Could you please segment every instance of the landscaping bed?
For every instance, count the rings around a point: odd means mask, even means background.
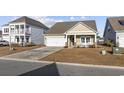
[[[65,48],[62,50],[52,54],[42,59],[39,60],[50,61],[61,62],[76,63],[87,64],[102,65],[117,66],[124,66],[124,50],[122,54],[123,55],[113,55],[112,52],[112,48],[108,47],[105,47],[105,49],[107,52],[107,54],[105,55],[101,55],[100,53],[102,49],[100,48]]]

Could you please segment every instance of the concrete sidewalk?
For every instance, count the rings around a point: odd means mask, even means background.
[[[5,59],[9,58],[10,59],[22,59],[33,60],[37,60],[41,58],[45,57],[49,55],[62,49],[64,48],[56,47],[45,47],[43,48],[39,48],[31,50],[26,51],[13,54],[1,57],[0,58]]]

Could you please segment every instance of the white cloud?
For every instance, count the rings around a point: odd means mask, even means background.
[[[41,22],[47,26],[50,27],[56,23],[57,22],[63,22],[63,20],[50,18],[46,16],[32,16],[31,18],[35,19],[36,20]]]
[[[34,19],[44,24],[49,27],[53,26],[56,22],[63,22],[65,20],[56,19],[50,18],[46,16],[27,16]],[[21,16],[14,16],[13,15],[12,20],[9,21],[12,21],[20,17]]]
[[[42,23],[49,27],[53,26],[56,22],[62,22],[66,20],[61,19],[57,19],[51,18],[47,16],[29,16],[29,17],[41,22]],[[85,20],[87,18],[84,16],[77,16],[79,17],[75,16],[72,16],[68,19],[72,21],[81,20]],[[9,21],[11,21],[16,19],[20,17],[21,16],[13,16],[12,20]]]
[[[71,15],[70,20],[75,20],[75,18],[76,17],[72,16]]]
[[[75,19],[75,21],[77,20],[81,21],[79,20],[86,20],[86,17],[84,16],[72,16],[71,15],[70,20],[74,21]]]
[[[18,16],[12,16],[12,19],[10,21],[16,20],[16,19],[20,17]]]
[[[85,16],[81,16],[80,19],[83,20],[87,18]]]

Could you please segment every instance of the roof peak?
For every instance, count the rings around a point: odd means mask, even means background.
[[[22,22],[35,26],[42,28],[44,28],[48,29],[49,28],[40,22],[36,20],[26,16],[21,16],[23,17],[20,17],[8,23],[18,23]]]

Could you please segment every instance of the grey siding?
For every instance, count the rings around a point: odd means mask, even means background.
[[[112,28],[109,22],[107,21],[109,20],[107,20],[104,32],[104,41],[111,40],[115,43],[113,44],[116,44],[116,33]],[[110,30],[108,30],[108,27],[110,27]]]
[[[32,26],[31,31],[32,31],[31,34],[31,42],[37,44],[44,44],[44,42],[43,33],[44,29],[38,28]]]

